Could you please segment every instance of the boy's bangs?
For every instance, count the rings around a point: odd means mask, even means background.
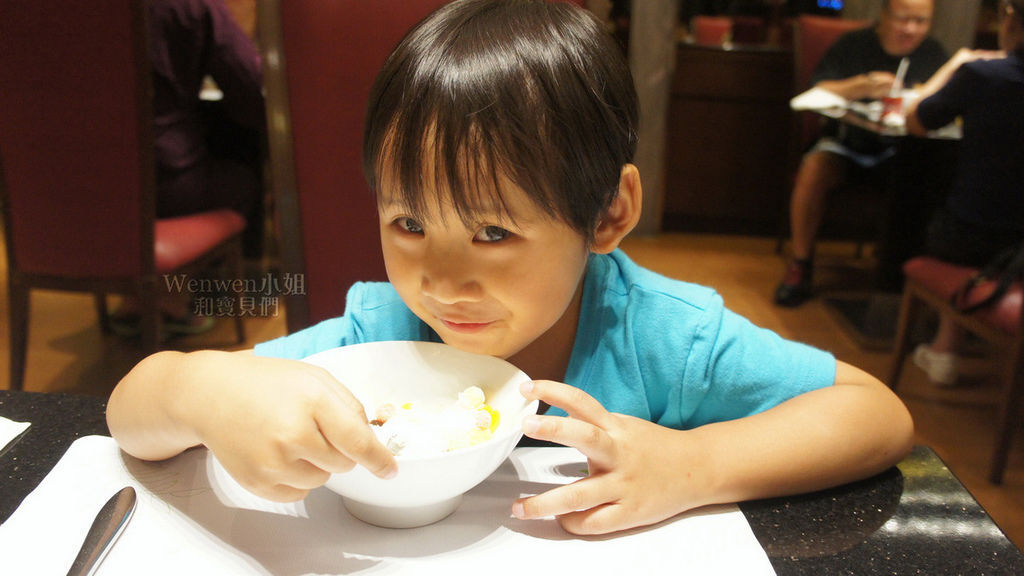
[[[411,31],[388,58],[371,91],[364,135],[364,172],[372,189],[420,215],[434,202],[451,205],[465,222],[485,211],[492,215],[496,206],[510,217],[501,193],[502,185],[514,184],[544,213],[589,237],[617,191],[620,172],[635,152],[637,108],[631,78],[622,53],[590,13],[565,4],[521,1],[500,2],[464,1],[447,4]],[[380,190],[382,176],[387,179],[388,190]]]
[[[439,208],[450,205],[467,225],[491,218],[495,213],[512,221],[512,215],[503,197],[502,188],[511,184],[527,192],[528,196],[548,212],[552,210],[551,194],[544,183],[547,175],[541,173],[534,158],[520,158],[518,147],[495,137],[508,134],[506,127],[490,125],[485,127],[473,115],[459,112],[456,105],[422,113],[409,109],[402,111],[394,120],[377,156],[376,171],[378,182],[387,184],[389,200],[398,204],[414,215],[421,215],[430,210],[432,202]]]

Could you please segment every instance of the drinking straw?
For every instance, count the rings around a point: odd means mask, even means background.
[[[891,87],[890,96],[898,96],[902,91],[905,77],[909,63],[909,58],[903,57],[900,62],[896,74],[895,79]]]

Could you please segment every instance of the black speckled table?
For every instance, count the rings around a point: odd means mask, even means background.
[[[867,480],[824,491],[798,496],[742,503],[740,507],[779,576],[796,575],[1024,575],[1024,555],[1006,537],[966,489],[928,447],[917,447],[899,466]],[[99,397],[0,391],[0,416],[33,424],[26,432],[0,452],[0,523],[7,519],[52,468],[75,439],[92,434],[109,434],[104,420],[105,400]]]

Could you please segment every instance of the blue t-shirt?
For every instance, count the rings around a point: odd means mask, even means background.
[[[827,352],[787,340],[726,309],[720,296],[710,288],[670,279],[636,265],[619,249],[610,255],[592,255],[586,271],[580,319],[565,382],[586,391],[610,411],[635,416],[675,429],[689,429],[713,422],[730,420],[761,412],[805,392],[834,384],[836,360]],[[440,341],[440,337],[407,308],[389,283],[357,283],[349,290],[345,314],[291,335],[257,345],[255,351],[259,355],[299,359],[329,348],[365,342],[391,340]],[[553,408],[548,413],[563,416],[563,411]]]

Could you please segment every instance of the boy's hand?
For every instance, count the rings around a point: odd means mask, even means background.
[[[378,441],[368,425],[363,407],[350,392],[323,369],[303,362],[249,356],[235,357],[243,362],[219,368],[228,370],[219,382],[206,382],[206,390],[197,392],[205,406],[192,403],[192,409],[204,414],[195,424],[202,441],[216,456],[232,477],[255,494],[275,501],[292,501],[301,499],[312,489],[325,484],[331,473],[348,471],[358,463],[378,476],[389,477],[398,471],[392,454]]]
[[[513,514],[523,520],[555,515],[566,531],[579,534],[606,533],[655,523],[697,505],[685,500],[691,489],[690,474],[677,471],[677,462],[687,462],[675,453],[683,444],[679,438],[687,432],[669,429],[639,418],[608,412],[594,398],[574,387],[550,381],[535,381],[522,385],[521,392],[529,399],[535,398],[566,411],[570,417],[530,416],[523,421],[524,433],[532,438],[550,441],[576,448],[588,458],[589,477],[538,495],[517,500],[513,506]]]

